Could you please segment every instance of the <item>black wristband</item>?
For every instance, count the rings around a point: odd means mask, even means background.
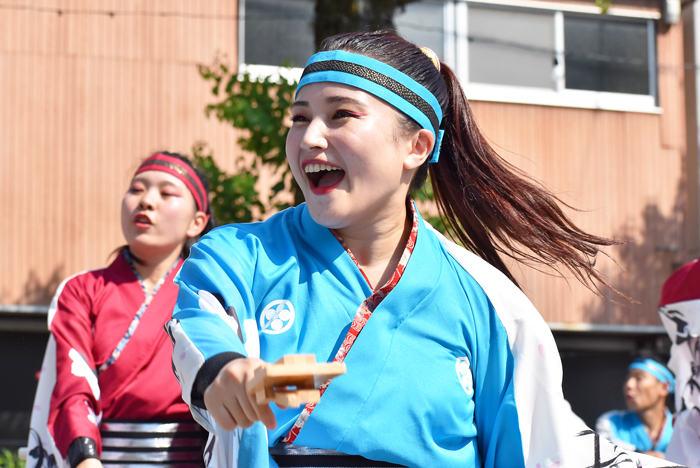
[[[90,458],[98,459],[97,448],[95,441],[89,437],[78,437],[71,443],[68,449],[68,460],[71,468],[74,468],[83,461]]]
[[[234,352],[225,352],[213,356],[204,362],[197,374],[191,390],[191,404],[200,408],[206,409],[204,402],[204,392],[217,376],[221,369],[232,360],[245,357],[244,355]]]

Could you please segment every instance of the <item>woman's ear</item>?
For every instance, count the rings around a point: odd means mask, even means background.
[[[196,237],[201,234],[205,227],[208,221],[208,217],[205,213],[201,211],[197,211],[186,233],[188,238]]]
[[[668,382],[664,382],[663,385],[661,393],[663,397],[666,397],[670,392],[670,383]]]
[[[415,134],[410,142],[411,146],[410,151],[404,160],[404,169],[410,170],[420,167],[431,154],[435,142],[435,138],[432,132],[426,129],[421,129]]]

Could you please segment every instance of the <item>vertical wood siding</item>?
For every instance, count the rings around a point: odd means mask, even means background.
[[[231,169],[236,155],[238,133],[204,114],[204,106],[212,100],[210,86],[199,77],[197,63],[210,64],[218,51],[228,53],[232,63],[236,62],[237,26],[237,2],[229,0],[185,1],[168,0],[148,1],[37,1],[15,2],[18,7],[30,6],[65,10],[65,14],[18,9],[0,9],[0,211],[4,223],[0,233],[0,303],[47,303],[59,280],[75,272],[104,266],[111,251],[123,243],[120,225],[120,200],[139,161],[158,149],[189,153],[194,142],[206,140],[224,168]],[[99,12],[114,11],[114,17]]]
[[[621,265],[599,255],[598,265],[615,287],[639,303],[631,304],[619,298],[614,302],[595,296],[564,271],[568,281],[515,265],[516,275],[525,291],[549,322],[660,325],[656,310],[662,283],[681,262],[688,260],[685,219],[687,182],[684,169],[686,153],[683,53],[681,25],[661,31],[658,37],[660,104],[664,111],[661,115],[480,102],[471,103],[481,128],[506,159],[542,182],[565,202],[583,211],[567,211],[579,226],[596,234],[626,240],[627,244],[604,250]],[[698,233],[696,225],[688,231]]]
[[[155,150],[189,152],[194,141],[207,140],[224,169],[233,169],[239,134],[229,126],[204,117],[203,107],[212,100],[209,87],[198,75],[196,63],[210,63],[217,52],[224,52],[235,64],[237,44],[236,2],[231,0],[181,1],[35,0],[15,4],[64,9],[66,13],[0,9],[0,211],[4,222],[0,234],[0,304],[46,304],[59,280],[78,271],[104,266],[110,253],[123,242],[118,215],[121,197],[138,162]],[[577,224],[597,234],[630,240],[626,245],[606,250],[622,267],[602,256],[597,262],[614,286],[640,303],[629,305],[599,299],[572,279],[566,281],[518,266],[514,267],[524,289],[549,322],[657,324],[656,303],[662,282],[687,255],[684,232],[697,232],[697,226],[684,226],[687,197],[683,71],[682,26],[675,26],[658,34],[659,79],[661,115],[615,112],[483,102],[471,102],[481,127],[507,160],[524,169],[581,212],[569,212]],[[114,17],[85,11],[117,11]]]

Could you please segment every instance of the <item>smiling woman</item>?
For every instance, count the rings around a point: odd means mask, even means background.
[[[45,357],[31,421],[27,466],[92,467],[147,461],[183,466],[201,466],[204,433],[192,420],[187,407],[181,399],[179,387],[170,370],[171,342],[162,329],[173,309],[177,292],[173,279],[194,241],[214,226],[207,198],[208,182],[182,155],[158,152],[144,161],[136,172],[122,201],[121,219],[126,245],[118,250],[117,258],[106,268],[75,275],[61,284],[52,302],[49,314],[50,339]],[[170,445],[189,444],[187,451],[172,455]]]
[[[561,392],[561,364],[552,335],[544,321],[514,282],[499,253],[525,261],[569,268],[586,284],[600,278],[592,263],[598,248],[615,242],[585,233],[567,219],[554,196],[501,160],[477,129],[464,94],[452,71],[434,55],[388,31],[337,35],[322,42],[321,51],[310,58],[298,86],[286,147],[289,166],[307,201],[261,223],[224,226],[201,239],[179,275],[180,292],[172,320],[165,326],[175,342],[173,364],[196,420],[216,436],[206,453],[210,466],[303,466],[286,455],[327,450],[309,466],[569,467],[602,466],[637,467],[643,455],[629,454],[600,439],[572,413]],[[315,354],[318,361],[345,362],[347,373],[317,386],[322,398],[301,408],[283,408],[260,403],[246,390],[257,369],[287,354]],[[441,211],[466,250],[438,234],[421,218],[410,195],[426,181],[429,172]],[[660,466],[647,459],[644,466]]]

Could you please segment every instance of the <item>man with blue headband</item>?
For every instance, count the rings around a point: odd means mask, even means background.
[[[607,412],[598,418],[596,430],[600,435],[625,448],[663,458],[672,434],[672,416],[666,405],[666,397],[674,391],[674,376],[663,364],[652,358],[636,358],[628,368],[628,374],[623,387],[623,391],[628,411],[615,410]]]

